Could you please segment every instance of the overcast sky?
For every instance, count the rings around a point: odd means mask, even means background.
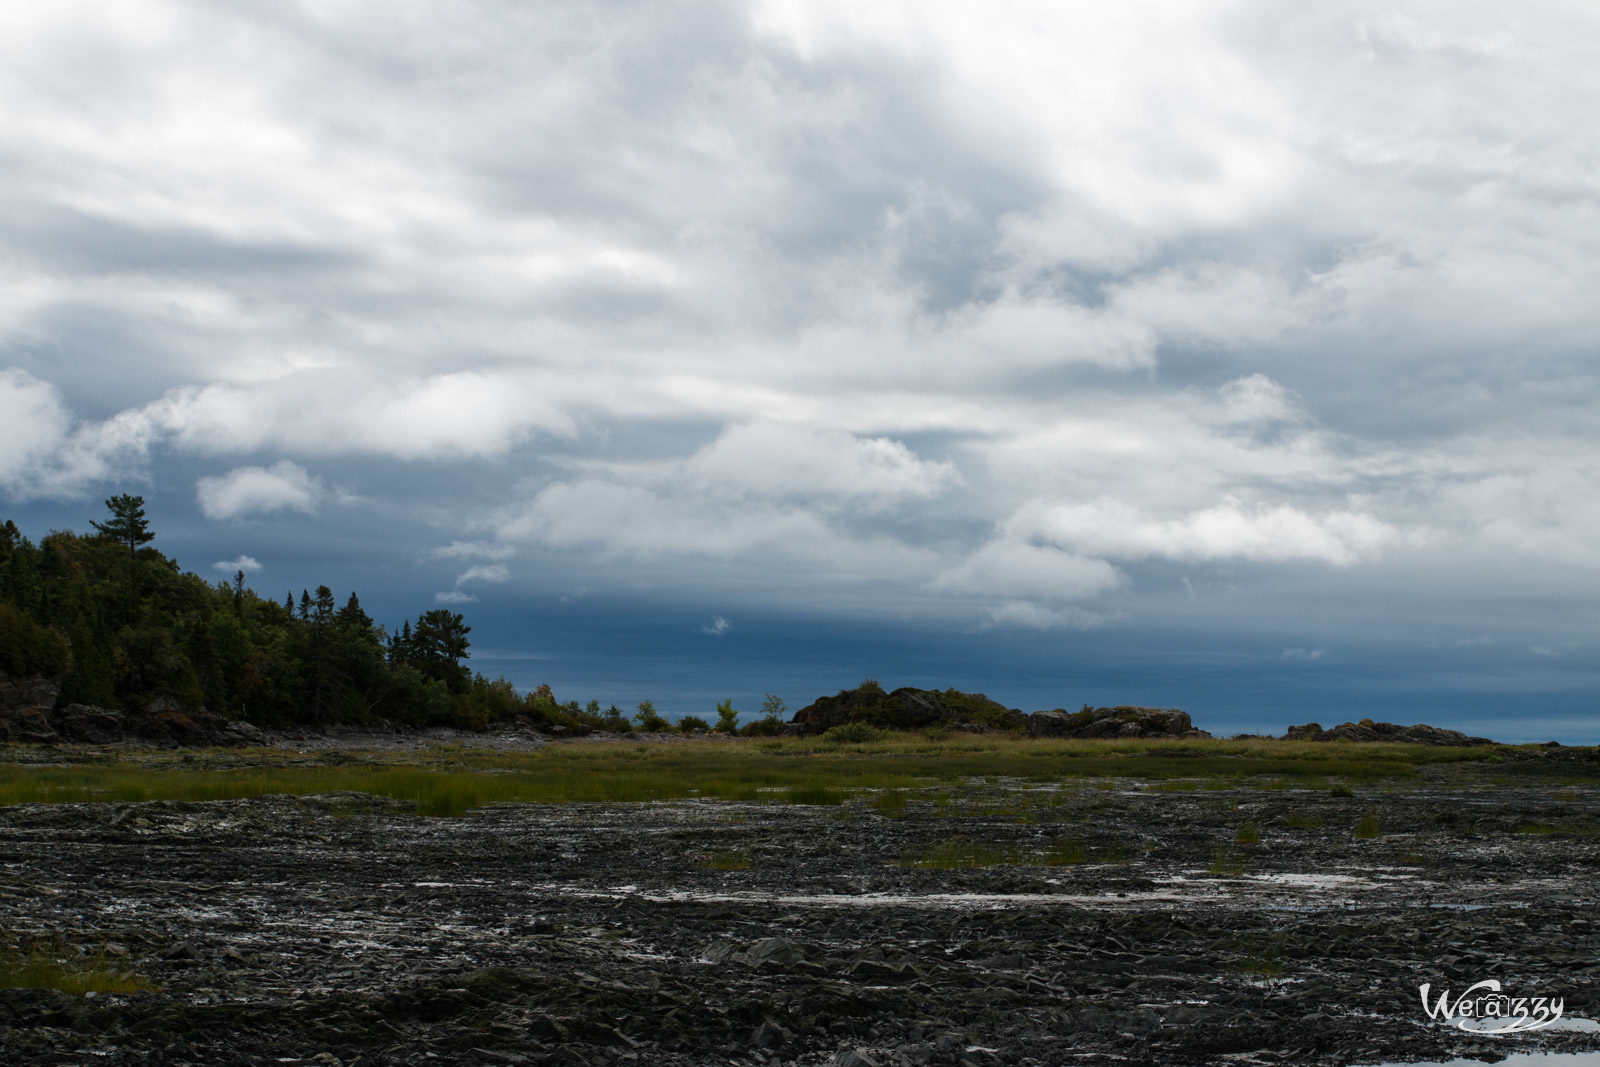
[[[0,9],[0,506],[31,535],[86,526],[113,492],[144,494],[161,549],[218,580],[240,566],[270,596],[327,582],[390,624],[442,604],[468,617],[478,669],[570,697],[707,715],[720,695],[751,711],[770,690],[795,707],[860,680],[980,690],[1023,709],[1114,702],[1175,704],[1218,732],[1371,716],[1458,726],[1508,739],[1600,740],[1600,9],[1589,3],[830,3],[58,2]]]

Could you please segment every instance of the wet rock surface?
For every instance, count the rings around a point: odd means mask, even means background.
[[[982,1065],[1100,1063],[1235,1064],[1358,1063],[1600,1048],[1600,1033],[1549,1030],[1495,1039],[1429,1021],[1417,986],[1464,988],[1491,976],[1513,991],[1564,996],[1566,1017],[1597,1018],[1600,934],[1595,905],[1600,795],[1593,781],[1488,781],[1484,771],[1441,768],[1394,786],[1358,786],[1353,798],[1305,789],[1158,789],[1127,782],[1049,787],[997,781],[917,794],[902,809],[861,797],[836,807],[700,802],[499,806],[451,819],[417,817],[402,803],[355,794],[221,801],[0,807],[0,909],[11,937],[47,937],[116,955],[158,991],[89,997],[37,990],[0,990],[0,1060],[7,1063],[628,1064]]]

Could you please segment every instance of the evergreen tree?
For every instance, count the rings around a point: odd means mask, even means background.
[[[123,494],[107,499],[105,503],[113,518],[107,523],[90,520],[99,534],[129,548],[130,558],[136,555],[138,547],[154,539],[144,512],[144,501],[142,497]]]

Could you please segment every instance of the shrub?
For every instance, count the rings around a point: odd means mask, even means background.
[[[738,732],[739,728],[738,720],[739,712],[734,708],[731,698],[718,703],[716,709],[718,717],[715,727],[716,731],[732,735]]]
[[[681,717],[677,724],[678,731],[684,734],[701,734],[710,732],[711,726],[702,718],[690,715]]]
[[[776,716],[769,716],[753,721],[740,728],[738,732],[743,736],[758,737],[776,737],[783,733],[785,724],[781,718]]]
[[[857,744],[874,742],[884,737],[884,732],[863,722],[850,722],[830,728],[822,734],[821,738],[824,742]]]
[[[656,711],[652,701],[646,700],[639,702],[634,719],[640,730],[649,733],[658,733],[670,728],[670,723]]]

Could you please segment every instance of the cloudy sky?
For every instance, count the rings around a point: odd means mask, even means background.
[[[772,691],[795,707],[860,680],[980,690],[1023,709],[1114,702],[1179,705],[1219,733],[1371,716],[1454,725],[1508,739],[1600,740],[1600,14],[1591,3],[1025,3],[993,5],[805,0],[735,3],[62,2],[0,10],[0,504],[31,535],[86,526],[112,492],[144,494],[161,549],[219,580],[241,565],[265,594],[330,583],[391,624],[440,604],[467,615],[478,669],[571,697],[705,715],[722,695],[751,711]]]

